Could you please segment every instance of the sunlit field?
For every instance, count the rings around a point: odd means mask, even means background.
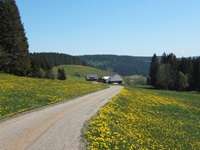
[[[104,150],[102,149],[118,150],[153,149],[183,149],[188,150],[193,149],[195,150],[200,149],[200,94],[194,93],[187,93],[163,91],[135,88],[130,88],[126,87],[122,92],[101,109],[96,116],[92,118],[90,122],[86,126],[84,137],[87,140],[86,145],[88,150]]]
[[[86,94],[106,88],[105,85],[101,84],[92,84],[91,82],[87,82],[82,78],[68,76],[68,79],[65,81],[51,80],[43,79],[39,79],[20,77],[14,76],[12,75],[0,74],[0,119],[1,119],[15,115],[25,111],[40,107],[46,105],[55,103],[60,101],[67,100]]]

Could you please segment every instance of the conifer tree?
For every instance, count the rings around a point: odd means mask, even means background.
[[[176,56],[172,53],[167,56],[167,60],[170,65],[170,71],[169,69],[170,73],[170,78],[169,89],[174,90],[176,89],[176,85],[178,73],[178,62]]]
[[[66,80],[66,76],[65,71],[62,67],[61,70],[59,67],[58,72],[57,79],[62,80]]]
[[[2,50],[2,54],[0,59],[1,61],[1,66],[0,70],[4,71],[4,72],[22,76],[24,76],[28,74],[30,70],[30,59],[28,49],[28,44],[23,25],[22,26],[20,15],[15,0],[6,0],[4,1],[0,1],[0,11],[1,15],[0,20],[0,45]]]
[[[193,87],[194,89],[200,91],[200,58],[196,58],[194,61],[193,76],[194,80]]]
[[[192,87],[194,83],[193,72],[193,62],[192,58],[180,58],[182,59],[178,60],[178,66],[179,64],[178,69],[178,71],[181,71],[188,79],[189,89],[192,90]]]
[[[154,54],[151,61],[150,68],[150,73],[149,74],[150,78],[150,82],[152,86],[155,86],[156,85],[157,77],[156,76],[158,72],[159,68],[159,64],[158,57],[157,58],[156,54]]]
[[[164,52],[161,58],[161,64],[166,64],[167,62],[167,56],[165,52]]]

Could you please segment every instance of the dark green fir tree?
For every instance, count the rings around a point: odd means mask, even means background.
[[[27,37],[26,39],[24,28],[21,22],[21,19],[18,8],[16,4],[15,0],[1,0],[0,3],[0,50],[0,71],[2,71],[6,73],[9,73],[22,76],[26,76],[30,71],[30,66],[31,66],[29,54],[28,50],[28,46]]]
[[[151,61],[150,68],[149,77],[150,75],[150,83],[153,87],[154,86],[156,85],[157,77],[156,77],[159,70],[159,65],[158,56],[157,58],[156,54],[154,54]]]
[[[62,67],[61,70],[59,67],[57,77],[58,80],[66,80],[66,76],[65,71]]]

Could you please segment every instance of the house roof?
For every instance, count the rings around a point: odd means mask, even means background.
[[[122,81],[124,80],[117,74],[114,75],[109,78],[109,82],[113,82]]]
[[[109,76],[103,76],[102,79],[107,80],[111,77]]]

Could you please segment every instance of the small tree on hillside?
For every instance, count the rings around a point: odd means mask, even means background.
[[[66,76],[65,71],[62,67],[61,70],[59,67],[58,72],[57,79],[60,80],[66,80]]]

